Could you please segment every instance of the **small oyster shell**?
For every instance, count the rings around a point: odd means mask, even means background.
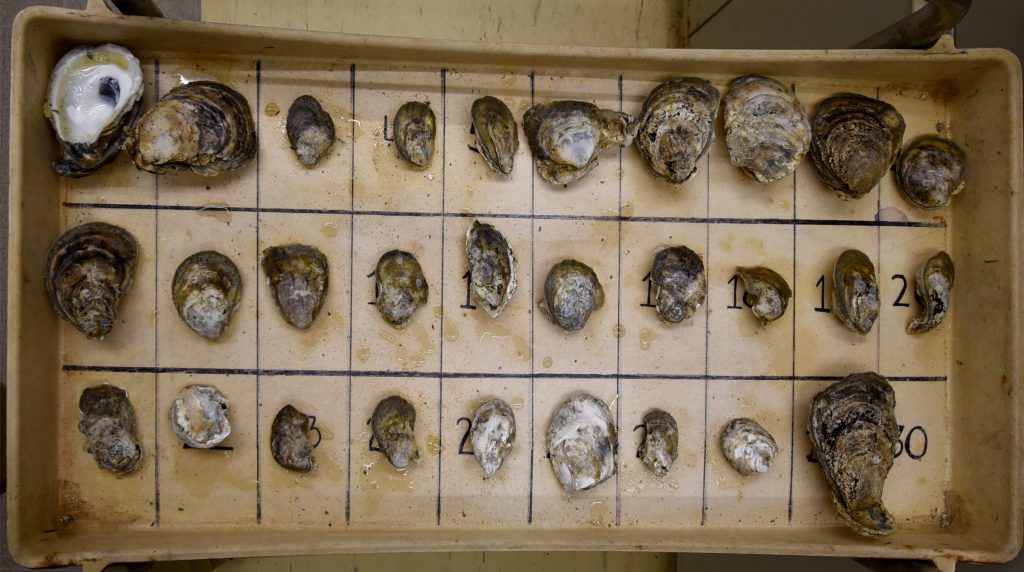
[[[333,144],[335,139],[335,126],[330,114],[324,111],[319,101],[310,95],[302,95],[294,100],[289,109],[286,122],[286,132],[291,147],[295,152],[300,161],[307,166],[314,166]]]
[[[477,145],[476,149],[489,167],[493,170],[508,175],[513,171],[514,157],[519,145],[518,130],[515,119],[506,104],[493,96],[485,96],[474,101],[471,112],[472,123]]]
[[[923,310],[921,315],[913,319],[906,329],[908,334],[921,334],[932,330],[940,324],[948,313],[955,275],[954,265],[948,254],[944,251],[940,251],[926,261],[922,267],[917,270],[916,275],[915,299],[922,305]]]
[[[416,101],[411,101],[402,105],[394,116],[393,126],[394,140],[399,156],[414,167],[424,169],[429,166],[434,152],[434,142],[436,130],[435,116],[428,104]]]
[[[604,294],[603,289],[594,271],[584,263],[571,259],[565,259],[552,266],[547,275],[544,286],[544,297],[537,302],[540,310],[557,326],[567,331],[581,330],[586,324],[592,312],[602,307],[604,303]]]
[[[115,323],[119,303],[132,286],[138,253],[138,246],[134,237],[122,228],[102,222],[94,222],[81,225],[65,232],[48,249],[45,281],[47,293],[57,313],[89,338],[102,340],[110,331]]]
[[[732,164],[738,167],[762,184],[767,184],[790,175],[804,157],[810,145],[811,135],[810,123],[803,107],[796,97],[793,91],[774,79],[755,75],[733,79],[724,98],[723,111],[726,134],[726,143]]]
[[[215,387],[202,385],[189,385],[182,389],[176,397],[169,411],[169,418],[173,432],[186,444],[194,448],[211,448],[224,441],[229,435],[231,431],[228,415],[229,402]]]
[[[283,468],[299,472],[308,472],[313,468],[314,462],[312,454],[314,444],[310,442],[309,435],[311,423],[311,418],[288,403],[279,411],[273,420],[271,434],[271,450],[274,460]]]
[[[273,289],[277,304],[286,320],[295,327],[302,329],[309,328],[320,312],[328,288],[329,276],[329,268],[327,258],[319,250],[311,246],[298,244],[291,244],[282,246],[269,247],[263,251],[262,267],[268,278]]]
[[[894,451],[899,431],[895,415],[895,398],[893,389],[885,378],[873,372],[850,374],[844,380],[833,384],[815,396],[811,404],[808,431],[813,448],[830,490],[833,502],[842,520],[851,528],[862,535],[877,536],[892,534],[894,526],[893,518],[881,502],[886,477],[893,463]]]
[[[213,81],[194,81],[174,88],[158,100],[154,107],[147,111],[127,133],[125,147],[139,168],[150,172],[161,173],[178,170],[190,170],[200,175],[211,176],[243,167],[255,157],[258,143],[251,111],[245,97],[228,86]]]
[[[906,200],[922,209],[929,210],[937,209],[948,204],[952,196],[961,192],[965,185],[966,169],[966,156],[962,149],[953,141],[933,135],[924,135],[913,140],[900,155],[895,171],[899,190]]]
[[[677,323],[692,317],[700,306],[705,302],[707,291],[705,267],[700,256],[686,246],[677,246],[663,249],[656,254],[650,277],[654,290],[656,312],[662,321],[668,323]]]
[[[547,446],[552,468],[568,496],[572,496],[575,492],[592,488],[605,481],[615,474],[617,459],[617,433],[607,403],[587,393],[580,393],[565,401],[556,411],[549,428]]]
[[[678,424],[672,415],[661,409],[654,409],[645,414],[643,419],[644,437],[639,450],[642,463],[657,476],[664,477],[669,473],[674,462],[678,457]]]
[[[79,404],[81,419],[78,426],[87,439],[87,451],[92,454],[100,468],[119,474],[128,474],[138,468],[142,455],[140,446],[135,437],[135,415],[126,391],[121,388],[105,384],[86,388],[81,394]]]
[[[537,172],[544,180],[556,185],[567,185],[581,178],[598,165],[598,153],[615,143],[625,148],[633,141],[633,132],[630,127],[632,116],[623,113],[602,109],[591,103],[570,100],[536,104],[525,112],[523,123],[524,131],[535,159]]]
[[[758,473],[766,473],[771,467],[778,452],[778,446],[769,432],[756,422],[748,418],[738,418],[730,421],[723,429],[721,436],[721,444],[723,453],[728,462],[743,476],[749,476]]]
[[[769,268],[758,266],[756,267],[739,267],[737,272],[743,283],[746,292],[753,296],[755,300],[751,308],[752,312],[761,320],[762,324],[766,324],[779,318],[785,313],[789,300],[792,296],[792,291],[783,277]]]
[[[201,251],[186,258],[177,268],[172,283],[172,298],[179,315],[188,326],[205,338],[216,339],[222,334],[241,301],[242,279],[238,269],[229,258],[215,251]]]
[[[418,448],[415,441],[414,430],[416,419],[416,413],[414,407],[402,397],[394,395],[386,398],[379,402],[375,409],[371,418],[371,426],[374,439],[381,450],[396,469],[403,470],[407,468],[410,461],[419,458]]]
[[[643,110],[637,119],[635,128],[637,147],[648,166],[655,174],[676,185],[682,184],[695,172],[698,160],[705,154],[714,138],[714,126],[718,111],[720,94],[706,79],[693,77],[685,77],[664,82],[653,89],[644,102]]]
[[[387,323],[397,328],[404,327],[417,309],[427,302],[429,288],[419,263],[414,255],[400,250],[393,250],[382,255],[378,262],[375,273],[377,295],[375,305]]]
[[[811,156],[821,178],[841,199],[856,199],[871,191],[894,162],[900,150],[905,127],[904,119],[895,108],[886,102],[851,93],[840,93],[825,100],[818,106],[811,123],[812,131]]]
[[[491,317],[497,317],[503,308],[511,299],[517,288],[515,265],[515,258],[511,248],[502,234],[492,225],[474,221],[466,236],[466,250],[470,275],[471,290],[475,298],[484,308]]]
[[[841,254],[833,269],[833,289],[832,296],[833,314],[851,331],[864,335],[869,333],[879,314],[879,292],[873,264],[866,254],[858,250],[850,249]]]
[[[474,456],[483,469],[487,477],[495,475],[502,465],[504,459],[513,447],[516,434],[516,425],[514,413],[508,403],[500,399],[493,399],[479,406],[475,412],[472,425],[471,438]]]

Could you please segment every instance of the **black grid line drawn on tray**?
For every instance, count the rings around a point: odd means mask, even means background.
[[[159,527],[161,505],[160,501],[159,422],[162,417],[159,411],[159,374],[154,370],[154,494],[155,526]],[[154,365],[159,368],[159,321],[160,317],[159,306],[159,263],[160,259],[159,252],[159,233],[160,211],[156,210],[154,214]],[[158,98],[160,93],[160,59],[155,59],[154,64],[154,90]],[[154,173],[154,201],[159,205],[160,189],[160,175]]]
[[[445,243],[446,220],[442,218],[440,251],[441,261],[440,305],[442,309],[438,331],[439,339],[438,409],[437,429],[439,442],[437,446],[442,447],[440,440],[443,433],[442,420],[444,385],[444,328],[445,324],[444,307],[444,293]],[[447,144],[446,129],[447,114],[446,101],[446,69],[440,69],[440,76],[442,127],[441,164],[441,205],[443,214],[445,207],[446,148]],[[437,454],[438,477],[436,511],[436,523],[439,527],[441,523],[442,499],[442,461],[443,455]]]
[[[260,403],[261,375],[259,371],[260,357],[260,332],[259,321],[260,315],[259,306],[260,288],[258,283],[255,289],[256,309],[255,343],[257,371],[255,376],[256,386],[256,421],[255,425],[256,451],[256,518],[257,524],[262,525],[262,491],[260,457],[261,459],[260,434],[260,416],[259,411]],[[256,179],[256,271],[258,276],[260,269],[260,228],[261,224],[260,199],[260,155],[256,153],[255,161]],[[256,110],[261,109],[261,74],[262,68],[261,61],[257,60],[255,64],[256,82]],[[259,140],[260,131],[259,127],[260,122],[256,120],[255,124],[257,140]]]
[[[349,183],[350,199],[349,276],[350,280],[349,284],[348,349],[348,369],[352,371],[353,361],[353,326],[354,286],[354,260],[355,218],[353,214],[355,205],[355,130],[357,125],[356,112],[356,64],[352,63],[350,67],[349,74],[350,100],[350,179]],[[346,482],[345,521],[348,526],[351,522],[351,499],[352,449],[353,445],[352,432],[352,376],[347,373],[347,432],[348,436]]]
[[[536,311],[531,309],[530,342],[530,383],[529,387],[530,403],[530,434],[529,438],[530,464],[530,469],[528,489],[527,525],[532,524],[533,518],[534,476],[535,417],[534,400],[535,378],[535,323]],[[530,156],[531,205],[530,212],[531,222],[530,226],[531,240],[531,265],[530,299],[531,308],[535,297],[534,286],[536,282],[535,241],[535,227],[534,220],[536,200],[535,194],[536,160],[531,151]],[[530,89],[530,103],[531,109],[535,104],[535,72],[531,71],[529,75]]]
[[[623,150],[621,146],[618,150],[618,189],[617,210],[619,217],[617,224],[618,240],[618,253],[616,278],[617,282],[616,328],[621,328],[622,282],[622,192],[623,178],[622,174]],[[621,374],[621,335],[616,331],[616,421],[621,427],[622,421],[622,403]],[[622,457],[618,455],[615,480],[616,491],[615,527],[621,526],[621,471]],[[623,112],[623,76],[621,73],[618,78],[618,111]],[[621,439],[621,432],[616,436]]]

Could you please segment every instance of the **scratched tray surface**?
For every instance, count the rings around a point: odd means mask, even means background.
[[[259,125],[259,158],[240,171],[213,178],[138,172],[124,156],[92,177],[63,181],[65,229],[94,219],[122,225],[138,238],[141,250],[135,283],[108,340],[94,343],[61,322],[60,504],[72,527],[280,527],[347,528],[467,527],[642,528],[833,526],[839,525],[805,435],[808,404],[814,393],[852,371],[877,370],[890,378],[896,391],[902,442],[885,490],[885,503],[907,528],[937,526],[950,473],[946,419],[951,323],[919,338],[904,334],[905,325],[918,310],[911,277],[922,260],[948,245],[947,212],[915,212],[899,197],[891,173],[863,200],[842,202],[826,190],[807,159],[792,176],[763,188],[730,166],[721,131],[691,180],[675,190],[651,176],[634,148],[603,153],[597,169],[566,191],[535,177],[524,135],[511,177],[496,176],[470,151],[469,112],[472,101],[485,93],[503,98],[518,119],[532,103],[573,97],[635,114],[655,82],[622,80],[617,71],[588,78],[380,66],[341,60],[326,66],[291,60],[209,60],[143,53],[146,107],[181,81],[216,78],[246,95]],[[607,400],[620,428],[619,471],[608,483],[566,499],[545,457],[545,435],[556,405],[580,389]],[[210,343],[187,329],[171,304],[170,281],[179,262],[193,252],[213,248],[235,260],[245,283],[243,302],[222,339]],[[77,429],[80,390],[102,381],[125,387],[135,408],[144,459],[140,470],[124,478],[98,470]],[[314,245],[330,258],[330,290],[313,328],[300,332],[283,322],[257,263],[262,248],[291,241]],[[516,252],[520,289],[497,320],[468,304],[463,236],[474,218],[494,223]],[[671,327],[658,322],[645,278],[658,247],[683,243],[704,256],[710,289],[706,305],[693,319]],[[534,310],[548,267],[569,256],[592,265],[603,285],[607,300],[581,333],[565,335]],[[830,270],[840,252],[852,246],[867,252],[876,264],[883,302],[880,319],[867,337],[849,333],[830,313]],[[430,300],[404,331],[388,327],[373,308],[373,269],[380,254],[395,247],[415,253],[429,282]],[[166,413],[179,388],[191,383],[213,384],[230,399],[231,435],[218,450],[186,450],[170,430]],[[803,80],[796,81],[796,93],[810,112],[822,98],[842,89],[877,96],[895,105],[907,120],[907,137],[957,128],[945,102],[926,91]],[[488,481],[463,442],[475,406],[494,396],[512,403],[518,426],[517,442],[499,474]],[[372,449],[366,423],[377,401],[396,392],[415,404],[420,459],[401,474]],[[335,120],[339,140],[316,168],[301,168],[283,135],[287,108],[302,93],[316,96]],[[321,436],[314,472],[299,475],[278,467],[269,454],[269,427],[276,412],[287,402],[316,417]],[[782,450],[769,474],[743,480],[727,465],[718,445],[722,426],[738,415],[755,418],[774,435]],[[412,171],[397,158],[386,122],[404,101],[428,101],[438,117],[436,152],[429,170]],[[771,266],[794,285],[795,297],[783,318],[763,328],[745,306],[734,276],[737,265]],[[651,407],[665,408],[680,422],[680,457],[667,478],[654,478],[635,456],[641,433],[633,429]],[[730,77],[709,77],[723,94]]]

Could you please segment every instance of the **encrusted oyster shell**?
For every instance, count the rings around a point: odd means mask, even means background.
[[[743,283],[745,291],[753,297],[754,301],[751,307],[752,312],[764,324],[774,321],[783,315],[787,309],[789,300],[792,296],[792,291],[784,278],[773,270],[762,266],[754,267],[739,267],[737,273]]]
[[[732,164],[738,167],[760,183],[767,184],[786,177],[794,171],[808,150],[811,138],[810,124],[806,113],[793,91],[774,79],[755,75],[739,77],[732,81],[723,101],[723,111],[726,135],[725,141]]]
[[[707,279],[703,261],[699,254],[685,246],[676,246],[663,249],[656,254],[650,277],[654,289],[655,307],[658,317],[665,323],[677,323],[692,317],[696,311],[705,301],[707,293]]]
[[[328,289],[329,275],[328,261],[324,254],[314,247],[300,244],[290,244],[266,248],[263,253],[262,267],[268,278],[274,293],[274,298],[285,319],[292,325],[301,329],[308,329],[319,313]]]
[[[515,119],[506,104],[499,99],[491,96],[485,96],[474,101],[471,111],[472,124],[477,146],[476,150],[492,170],[507,175],[513,171],[514,157],[519,145],[518,130]]]
[[[878,317],[880,308],[879,291],[873,264],[866,254],[858,250],[850,249],[841,254],[833,269],[833,288],[832,297],[833,313],[841,323],[853,332],[864,335],[868,334]]]
[[[416,101],[411,101],[402,105],[395,115],[393,123],[394,141],[398,153],[400,157],[415,168],[424,169],[429,166],[434,152],[434,142],[436,130],[435,116],[428,104]]]
[[[915,298],[922,307],[922,313],[908,324],[906,331],[910,334],[919,334],[928,332],[940,325],[948,313],[955,275],[954,265],[949,255],[944,251],[940,251],[926,261],[922,267],[917,270],[916,277]]]
[[[674,462],[678,457],[678,426],[674,417],[666,411],[659,409],[653,409],[646,413],[643,419],[644,437],[639,450],[641,460],[645,466],[657,476],[664,477],[669,473]]]
[[[578,491],[590,489],[607,480],[615,474],[617,461],[617,433],[608,405],[592,395],[582,392],[565,401],[556,411],[550,425],[547,440],[547,447],[553,471],[569,497]]]
[[[566,331],[577,331],[583,328],[593,312],[604,305],[604,290],[592,268],[581,262],[571,259],[566,259],[555,264],[549,271],[544,284],[544,297],[537,302],[540,310],[550,319],[552,323]]]
[[[497,317],[516,291],[517,285],[514,254],[505,237],[492,225],[474,221],[466,234],[466,252],[469,269],[471,290],[475,298],[491,317]]]
[[[912,140],[900,155],[895,171],[898,187],[905,199],[921,209],[932,210],[940,208],[948,204],[952,196],[961,192],[965,185],[966,169],[966,156],[963,150],[953,141],[933,135],[924,135]]]
[[[524,131],[535,159],[537,172],[544,180],[557,185],[567,185],[583,177],[598,165],[598,154],[604,149],[616,144],[626,147],[634,140],[630,124],[633,117],[624,113],[603,109],[591,103],[579,101],[566,100],[536,104],[525,112],[523,123]]]
[[[80,396],[79,405],[81,419],[78,426],[80,431],[86,436],[88,452],[92,454],[99,467],[117,474],[126,474],[138,469],[142,455],[141,447],[135,437],[135,417],[133,408],[124,389],[106,384],[85,388]]]
[[[730,421],[723,429],[721,436],[721,445],[724,456],[733,468],[743,476],[748,476],[769,471],[778,453],[778,446],[770,433],[754,420],[747,418],[738,418]]]
[[[169,412],[169,418],[173,432],[187,445],[194,448],[211,448],[223,442],[229,435],[231,431],[228,415],[229,402],[215,387],[203,385],[190,385],[183,388],[176,397]]]
[[[516,425],[514,413],[510,405],[502,399],[493,399],[484,403],[477,408],[472,423],[471,440],[474,456],[483,469],[487,477],[495,475],[501,467],[504,459],[513,448],[516,435]]]
[[[181,319],[198,334],[208,339],[216,339],[222,334],[241,301],[242,283],[241,275],[236,265],[227,257],[215,251],[201,251],[188,257],[178,267],[172,280],[172,299]]]
[[[657,175],[677,186],[690,178],[696,170],[697,162],[707,151],[714,138],[714,128],[721,94],[705,79],[693,77],[685,77],[667,81],[655,87],[645,100],[641,114],[637,117],[635,131],[637,148],[650,169]]]
[[[310,439],[311,418],[288,403],[278,412],[273,421],[271,431],[271,450],[274,460],[283,468],[298,472],[308,472],[313,468],[314,464],[312,453],[314,446]]]
[[[392,465],[397,469],[402,470],[406,469],[411,461],[420,457],[414,434],[416,415],[413,405],[400,396],[392,395],[379,402],[375,409],[371,418],[371,427],[374,440]]]
[[[413,254],[399,250],[392,250],[381,256],[376,267],[375,276],[377,294],[375,302],[376,307],[387,323],[397,328],[403,328],[419,308],[427,302],[429,288],[418,260]]]
[[[332,118],[322,107],[320,103],[315,97],[308,95],[302,95],[294,100],[289,109],[286,121],[286,134],[292,149],[303,164],[310,167],[316,165],[324,154],[328,152],[335,140],[335,126]]]

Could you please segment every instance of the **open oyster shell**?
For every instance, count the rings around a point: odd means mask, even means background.
[[[413,254],[399,250],[392,250],[381,256],[376,267],[375,276],[377,294],[375,302],[375,306],[387,323],[397,328],[404,328],[412,316],[428,299],[429,288],[418,260]]]
[[[759,473],[766,473],[771,467],[778,453],[778,447],[774,439],[769,432],[756,422],[748,418],[737,418],[730,421],[723,429],[721,436],[721,445],[724,456],[733,468],[743,476],[748,476]]]
[[[769,268],[759,266],[755,267],[738,267],[737,272],[744,285],[745,291],[755,299],[751,309],[755,316],[761,320],[762,324],[766,324],[777,319],[783,315],[787,309],[789,300],[792,296],[792,292],[788,284],[782,276]]]
[[[289,109],[286,121],[286,133],[290,144],[300,161],[307,166],[315,166],[333,144],[335,139],[335,126],[330,114],[325,111],[317,99],[309,95],[302,95],[294,100]]]
[[[410,461],[419,458],[419,453],[414,434],[416,415],[413,405],[400,396],[394,395],[386,398],[379,402],[375,409],[371,418],[371,427],[374,440],[393,466],[397,469],[402,470],[407,468]]]
[[[309,437],[311,422],[311,418],[288,403],[278,412],[273,421],[271,431],[271,450],[274,460],[283,468],[298,472],[308,472],[313,468],[314,462],[312,455],[314,446]]]
[[[650,279],[654,289],[655,307],[658,317],[665,323],[677,323],[692,317],[696,311],[705,301],[707,293],[707,282],[705,268],[700,255],[685,246],[676,246],[663,249],[657,253],[650,275]]]
[[[544,180],[556,185],[567,185],[585,176],[598,164],[598,154],[604,149],[615,144],[625,147],[633,142],[633,132],[630,126],[632,116],[619,112],[604,109],[587,102],[567,100],[536,104],[524,113],[523,127],[536,163],[537,172]]]
[[[436,131],[435,115],[427,103],[412,101],[402,105],[394,116],[393,127],[395,145],[399,156],[411,165],[419,169],[424,169],[429,166],[434,152],[434,142]]]
[[[675,418],[666,411],[659,409],[653,409],[646,413],[643,419],[644,437],[639,450],[641,460],[645,466],[653,472],[656,476],[663,477],[669,473],[674,462],[678,457],[678,427]]]
[[[915,299],[921,304],[923,309],[921,315],[913,319],[906,329],[908,334],[920,334],[930,331],[939,325],[948,314],[950,301],[955,275],[954,265],[949,255],[944,251],[940,251],[926,261],[922,267],[917,270],[916,274]]]
[[[953,141],[933,135],[925,135],[914,139],[900,155],[895,171],[899,190],[907,201],[924,210],[933,210],[948,204],[952,196],[961,192],[965,185],[966,169],[966,156],[963,150]]]
[[[271,247],[264,250],[261,265],[269,280],[274,292],[274,298],[285,319],[292,325],[301,329],[308,329],[319,314],[328,288],[329,268],[327,259],[319,250],[312,246],[297,244]]]
[[[650,169],[659,176],[676,185],[682,184],[695,172],[698,160],[705,154],[714,138],[714,126],[718,111],[720,94],[706,79],[693,77],[686,77],[667,81],[654,88],[645,100],[641,114],[637,117],[635,131],[637,148]]]
[[[474,101],[471,111],[472,126],[477,145],[476,150],[492,170],[507,175],[513,171],[514,157],[519,145],[518,130],[514,117],[506,104],[499,99],[491,96],[485,96]]]
[[[552,468],[568,496],[572,496],[575,492],[592,488],[605,481],[615,474],[617,462],[617,431],[607,404],[592,395],[582,392],[567,400],[557,409],[549,427],[547,446]]]
[[[544,297],[537,302],[540,310],[557,326],[566,331],[580,331],[586,324],[592,312],[602,307],[604,303],[604,294],[603,289],[593,269],[581,262],[571,259],[566,259],[555,264],[549,271],[544,284]]]
[[[880,308],[879,291],[873,264],[866,254],[858,250],[850,249],[841,254],[833,269],[833,288],[832,297],[833,313],[841,323],[853,332],[864,335],[868,334],[878,317]]]
[[[755,75],[738,78],[732,81],[723,101],[723,111],[727,146],[731,162],[759,182],[765,184],[784,178],[793,172],[804,157],[810,145],[811,131],[807,115],[802,105],[797,99],[793,91],[774,79]]]
[[[86,388],[80,396],[79,405],[81,416],[78,428],[86,436],[88,452],[92,454],[100,468],[119,474],[126,474],[138,469],[142,455],[141,448],[135,437],[135,417],[133,408],[124,389],[106,384]]]
[[[504,459],[512,449],[515,441],[516,433],[516,425],[514,413],[510,405],[502,399],[493,399],[478,406],[472,423],[471,440],[474,456],[483,469],[487,477],[495,475],[501,467]]]
[[[173,432],[187,445],[194,448],[211,448],[223,442],[229,435],[231,431],[228,415],[229,402],[215,387],[202,385],[190,385],[183,388],[176,397],[169,411],[169,418]]]
[[[242,278],[236,265],[227,257],[215,251],[201,251],[188,257],[178,267],[172,280],[172,298],[179,315],[185,323],[197,333],[208,339],[217,339],[223,332],[241,302]]]
[[[517,288],[514,254],[505,237],[492,225],[474,221],[466,236],[466,251],[469,268],[471,290],[475,298],[491,317],[497,317],[503,308],[511,299]]]

